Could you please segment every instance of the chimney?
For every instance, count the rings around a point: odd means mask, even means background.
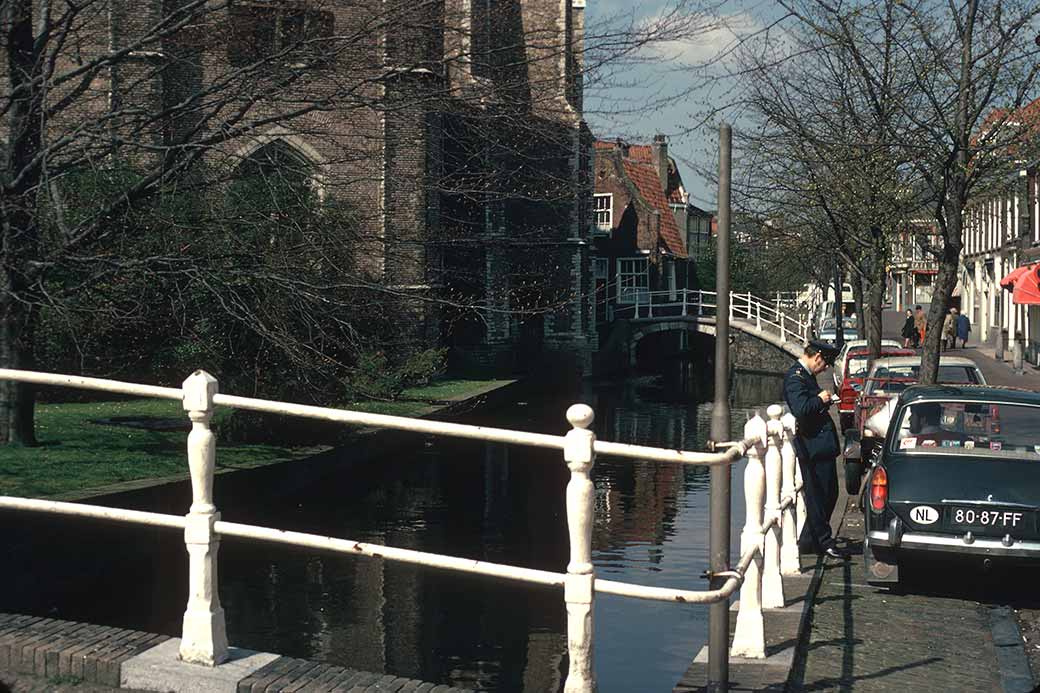
[[[660,133],[654,136],[652,148],[653,163],[658,172],[662,190],[667,197],[668,183],[668,147],[666,137]]]

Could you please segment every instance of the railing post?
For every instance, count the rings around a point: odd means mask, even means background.
[[[594,432],[588,430],[594,419],[594,412],[588,405],[576,404],[568,408],[566,416],[573,428],[565,436],[564,457],[571,474],[566,491],[566,498],[570,551],[565,588],[568,629],[568,645],[569,667],[564,693],[590,693],[596,690],[592,651],[593,639],[594,570],[591,557],[591,538],[594,519],[594,487],[589,475],[594,464]]]
[[[782,342],[786,342],[785,314],[782,312],[778,312],[779,317],[780,333],[780,337]]]
[[[213,375],[199,369],[183,382],[183,406],[192,422],[192,429],[187,438],[187,453],[193,493],[193,502],[186,517],[185,542],[189,558],[189,595],[183,623],[180,657],[185,662],[215,666],[227,660],[228,656],[225,616],[219,600],[217,562],[219,536],[214,530],[214,525],[220,518],[212,499],[215,458],[215,438],[210,426],[213,410],[213,400],[219,385]]]
[[[762,610],[762,572],[764,551],[762,529],[766,487],[765,469],[762,462],[766,441],[766,423],[757,415],[744,425],[744,438],[756,440],[747,451],[747,458],[744,476],[744,490],[746,505],[746,519],[741,539],[741,552],[742,556],[754,547],[758,546],[758,554],[748,567],[741,588],[736,623],[730,655],[752,658],[765,658],[764,624]]]
[[[796,422],[795,417],[789,411],[780,419],[783,427],[781,453],[783,470],[782,493],[783,498],[791,497],[793,501],[783,512],[781,527],[782,532],[781,551],[781,574],[786,575],[797,575],[801,573],[799,554],[796,510],[800,493],[795,491],[797,462],[793,444]]]
[[[765,608],[777,608],[785,606],[784,592],[780,568],[780,551],[781,531],[779,526],[782,476],[782,462],[780,450],[782,427],[780,419],[783,412],[781,405],[775,404],[768,407],[767,412],[769,419],[767,423],[767,449],[765,457],[766,479],[766,492],[765,521],[775,517],[777,520],[765,535],[762,599]]]
[[[688,293],[688,289],[684,289],[682,293],[683,297],[682,310],[682,316],[686,317],[687,313],[687,304],[688,302],[687,297]]]
[[[761,331],[762,328],[761,313],[761,303],[755,302],[756,314],[756,328]]]

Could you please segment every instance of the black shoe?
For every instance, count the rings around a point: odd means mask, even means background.
[[[850,554],[848,550],[833,545],[824,550],[823,555],[832,558],[844,560],[848,560],[850,558]]]

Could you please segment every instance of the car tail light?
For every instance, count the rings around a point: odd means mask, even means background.
[[[872,511],[879,513],[884,510],[888,498],[887,473],[883,467],[876,467],[871,477],[870,500]]]

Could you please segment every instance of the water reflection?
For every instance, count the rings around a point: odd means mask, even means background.
[[[561,689],[566,665],[565,615],[561,591],[347,556],[228,539],[221,546],[221,592],[231,640],[235,645],[472,688],[499,691],[555,691]],[[362,463],[358,448],[341,452],[336,466],[295,465],[218,478],[214,495],[225,519],[558,571],[565,571],[568,555],[564,501],[568,472],[557,452],[397,434],[378,440],[380,455]],[[1,519],[13,540],[5,547],[8,569],[0,586],[0,609],[178,634],[187,592],[185,554],[178,533],[53,518],[5,515]],[[700,573],[707,567],[707,469],[600,458],[594,471],[597,513],[593,537],[596,569],[606,577],[662,586],[703,589]],[[471,422],[562,434],[566,406],[580,398],[597,409],[596,433],[605,440],[702,450],[710,427],[711,407],[667,397],[662,380],[649,377],[619,383],[599,383],[566,398],[529,395],[509,408],[474,415]],[[601,596],[596,603],[596,663],[601,692],[670,690],[706,638],[707,608]],[[190,488],[182,484],[106,498],[108,504],[182,514],[189,504]],[[734,473],[734,526],[742,525],[740,473]],[[738,397],[755,396],[776,384],[739,384]],[[751,409],[739,403],[733,407],[733,429],[739,430]]]

